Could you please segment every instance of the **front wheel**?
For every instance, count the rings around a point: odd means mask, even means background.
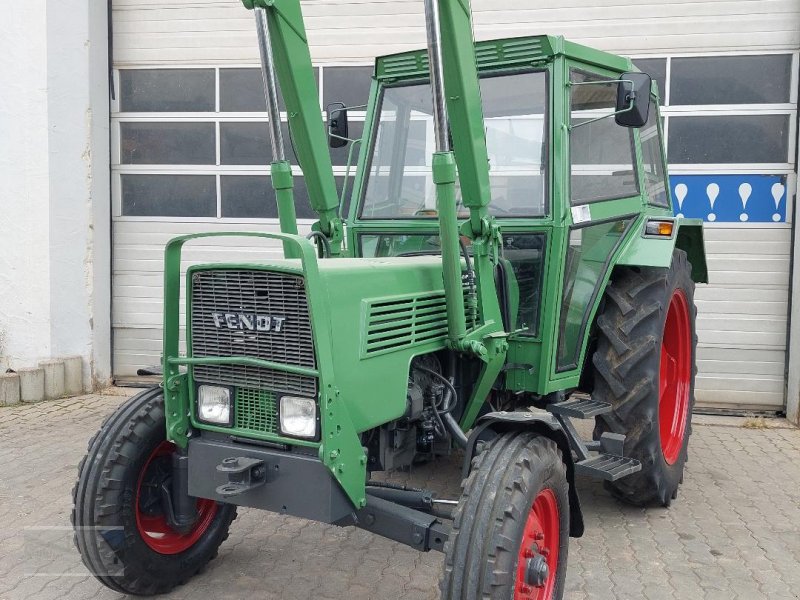
[[[475,460],[471,474],[465,481],[462,496],[456,511],[451,536],[445,546],[445,562],[441,588],[443,600],[558,600],[562,599],[567,562],[569,533],[569,505],[566,469],[559,449],[552,440],[529,433],[508,433],[498,437]]]
[[[199,571],[215,556],[220,545],[227,537],[230,524],[236,515],[236,507],[198,498],[195,503],[196,517],[190,526],[178,530],[171,525],[163,489],[169,487],[172,471],[172,455],[176,447],[165,439],[164,401],[162,391],[155,388],[136,395],[119,407],[106,421],[90,442],[87,455],[80,463],[78,480],[73,490],[72,521],[75,533],[75,542],[84,563],[93,575],[108,587],[118,592],[139,595],[151,595],[164,593],[183,583]]]

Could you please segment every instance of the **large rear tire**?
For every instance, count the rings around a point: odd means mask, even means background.
[[[509,433],[498,437],[475,459],[471,473],[464,483],[462,496],[455,513],[452,533],[445,547],[445,559],[441,590],[443,600],[558,600],[562,599],[567,565],[569,533],[569,506],[566,470],[560,451],[552,440],[529,433]]]
[[[79,478],[73,490],[72,522],[75,534],[75,543],[87,568],[103,584],[120,593],[147,595],[166,593],[198,573],[215,556],[220,545],[227,537],[230,524],[236,515],[236,507],[202,499],[196,501],[197,519],[188,532],[178,532],[169,525],[158,489],[171,475],[171,455],[175,446],[166,441],[163,393],[158,387],[138,394],[121,405],[105,422],[89,443],[88,453],[79,466]]]
[[[675,497],[682,479],[691,429],[691,418],[694,401],[696,335],[695,326],[694,282],[691,277],[691,266],[683,250],[674,250],[671,268],[618,268],[606,292],[603,313],[597,318],[598,332],[597,349],[593,356],[594,382],[593,398],[611,403],[613,412],[596,417],[595,440],[605,431],[625,434],[625,454],[641,461],[642,471],[605,485],[616,497],[636,505],[646,505],[655,502],[668,506]]]

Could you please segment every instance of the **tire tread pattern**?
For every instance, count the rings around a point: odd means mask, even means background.
[[[520,538],[534,495],[545,482],[555,492],[560,504],[561,529],[559,570],[555,598],[561,598],[566,570],[569,525],[568,490],[565,465],[559,449],[553,440],[530,433],[509,433],[498,437],[474,459],[470,474],[462,483],[462,496],[454,515],[453,529],[444,549],[445,556],[443,577],[440,584],[443,600],[506,600],[513,595]]]
[[[131,525],[132,490],[124,484],[130,476],[129,469],[141,456],[140,448],[158,427],[164,427],[164,405],[162,389],[156,387],[144,391],[130,398],[104,420],[100,428],[89,441],[87,453],[80,462],[78,468],[78,479],[72,490],[73,509],[70,516],[74,531],[73,541],[90,573],[107,587],[119,593],[139,595],[152,595],[165,593],[182,584],[204,568],[208,562],[216,556],[218,548],[227,537],[230,524],[236,517],[236,508],[230,505],[221,505],[207,535],[189,549],[178,555],[158,555],[150,551],[150,559],[135,563],[125,562],[120,569],[121,552],[129,555],[132,545],[145,546]],[[98,528],[121,529],[124,539],[121,548],[113,549],[99,533]],[[168,574],[156,567],[160,556],[171,567]]]
[[[613,412],[598,416],[595,422],[594,436],[597,440],[604,431],[625,434],[625,454],[641,461],[643,466],[641,471],[612,483],[606,481],[606,486],[616,497],[636,505],[645,505],[655,502],[668,506],[675,497],[682,478],[691,428],[691,411],[694,405],[695,360],[697,339],[695,324],[694,284],[691,278],[691,266],[683,250],[674,250],[671,268],[667,269],[618,267],[605,293],[604,307],[596,322],[598,335],[597,349],[592,358],[594,373],[593,398],[613,405]],[[678,288],[683,290],[689,304],[692,333],[692,370],[689,404],[689,417],[683,447],[675,464],[669,466],[662,456],[658,423],[659,381],[661,342],[666,314],[673,291]]]

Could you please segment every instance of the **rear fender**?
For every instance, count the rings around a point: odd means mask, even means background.
[[[625,245],[616,264],[630,266],[640,266],[670,268],[673,250],[677,248],[685,251],[692,266],[692,279],[697,283],[708,283],[708,275],[703,233],[703,224],[701,220],[677,218],[675,222],[677,232],[670,238],[645,237],[644,229],[647,218],[642,224],[640,233],[632,236]],[[667,220],[662,217],[658,220]]]
[[[462,476],[466,478],[471,471],[473,458],[477,455],[478,442],[488,441],[500,434],[517,431],[533,432],[553,440],[560,449],[566,470],[569,487],[570,515],[570,537],[582,537],[584,530],[584,522],[578,494],[575,484],[574,462],[568,439],[561,426],[551,414],[543,412],[496,412],[488,413],[479,419],[470,433],[465,453]]]

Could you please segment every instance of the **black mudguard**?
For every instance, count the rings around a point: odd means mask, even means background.
[[[493,412],[483,415],[476,423],[469,436],[466,448],[462,475],[465,479],[471,471],[472,461],[476,454],[478,443],[488,441],[498,434],[514,431],[533,431],[554,441],[560,449],[566,469],[569,486],[570,514],[570,537],[582,537],[585,527],[579,498],[575,483],[575,474],[573,457],[567,436],[554,416],[544,411],[524,412]]]

